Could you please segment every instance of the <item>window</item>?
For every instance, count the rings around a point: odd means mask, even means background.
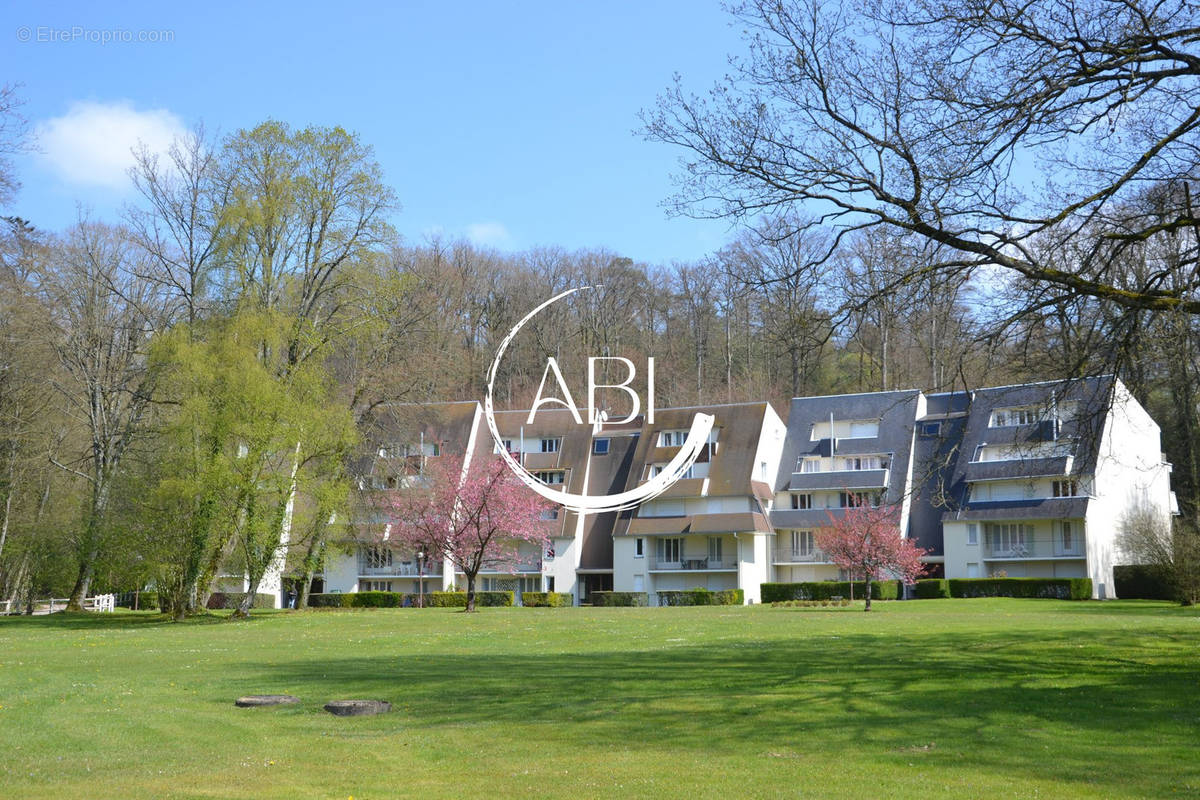
[[[678,538],[661,538],[657,540],[656,550],[657,560],[660,562],[679,562],[682,549],[682,540]]]
[[[1073,497],[1079,494],[1077,481],[1073,480],[1055,480],[1053,483],[1053,496],[1057,498],[1060,497]]]
[[[920,435],[924,437],[935,437],[940,435],[941,421],[935,422],[926,422],[921,424],[920,429]]]
[[[687,430],[674,430],[672,431],[661,431],[659,439],[659,447],[669,447],[682,446],[686,440]]]
[[[559,438],[542,438],[540,444],[542,453],[555,453],[559,452],[561,441]]]
[[[441,448],[440,443],[432,443],[430,446],[430,455],[436,457],[441,455]]]
[[[494,450],[496,454],[498,454],[504,451],[511,453],[514,453],[514,451],[512,439],[502,439],[501,441],[496,443]]]
[[[967,525],[967,545],[978,545],[978,525],[973,523]]]
[[[593,441],[592,453],[596,455],[604,455],[608,454],[610,445],[610,439],[606,438],[598,438]]]
[[[1037,407],[1026,407],[1022,408],[1006,408],[993,411],[989,427],[1004,427],[1028,425],[1035,424],[1041,420],[1043,416]]]
[[[994,553],[1023,555],[1027,552],[1027,542],[1032,541],[1032,525],[1017,523],[996,523],[989,525],[991,549]]]
[[[768,479],[768,462],[764,461],[760,461],[760,478],[764,481]]]
[[[708,538],[708,558],[711,566],[713,562],[719,563],[722,562],[723,543],[721,537],[716,536]]]
[[[795,510],[809,510],[813,507],[811,494],[791,494],[791,507]]]
[[[852,457],[847,457],[841,460],[841,466],[843,470],[850,471],[873,470],[886,469],[888,465],[888,459],[884,456],[854,456]]]
[[[639,558],[644,557],[644,538],[635,538],[635,557]]]
[[[657,476],[663,472],[665,468],[665,464],[651,464],[649,470],[649,477],[653,478]]]
[[[565,472],[560,470],[554,470],[552,471],[538,471],[534,472],[534,477],[544,484],[551,485],[564,484]]]
[[[360,591],[367,592],[375,591],[384,592],[392,592],[392,582],[380,580],[367,580],[360,582]]]
[[[373,545],[363,548],[363,563],[365,567],[373,569],[378,569],[392,566],[393,560],[393,551],[388,547],[377,545]]]
[[[805,458],[801,460],[801,467],[800,471],[803,473],[816,473],[820,471],[820,458]]]
[[[791,543],[793,555],[799,557],[812,555],[815,549],[815,541],[814,532],[810,530],[797,530],[791,532]]]
[[[876,492],[869,492],[859,491],[857,492],[840,492],[839,501],[840,507],[844,508],[861,507],[868,505],[872,507],[878,507],[881,499],[880,493]]]
[[[1061,524],[1061,542],[1063,551],[1068,552],[1073,550],[1074,540],[1072,527],[1070,521],[1063,521]]]
[[[540,515],[540,519],[545,520],[555,520],[559,518],[559,508],[557,507],[543,510]]]

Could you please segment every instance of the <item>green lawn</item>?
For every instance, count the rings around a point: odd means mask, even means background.
[[[1129,601],[1071,603],[1039,600],[933,600],[875,604],[876,611],[768,608],[485,609],[472,616],[449,610],[267,612],[242,624],[207,618],[180,625],[134,613],[0,620],[0,797],[287,797],[777,797],[1195,797],[1200,794],[1200,613],[1163,604]],[[358,697],[389,699],[394,713],[374,718],[334,718],[320,709],[328,699]],[[247,693],[293,693],[305,701],[297,708],[237,709],[232,700]]]

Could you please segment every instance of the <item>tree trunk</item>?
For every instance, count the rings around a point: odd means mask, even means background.
[[[475,597],[476,573],[466,573],[467,583],[467,599],[466,612],[470,613],[475,611]]]
[[[869,573],[864,581],[865,611],[871,611],[871,584],[872,582]]]
[[[78,612],[83,610],[82,604],[88,593],[94,574],[95,564],[100,554],[102,517],[107,507],[108,485],[106,473],[101,472],[97,477],[89,517],[85,531],[82,557],[76,582],[70,595],[66,610]]]
[[[5,500],[2,519],[0,519],[0,558],[2,558],[10,523],[12,499],[15,488],[15,462],[16,448],[14,444],[10,448],[8,471],[8,479],[5,485]]]

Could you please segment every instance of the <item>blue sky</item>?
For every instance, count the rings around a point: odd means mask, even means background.
[[[670,193],[679,152],[636,136],[637,116],[680,71],[690,88],[705,89],[726,71],[727,55],[741,49],[738,34],[716,0],[582,4],[559,2],[357,4],[349,8],[330,3],[124,3],[116,10],[98,3],[6,5],[0,16],[0,76],[23,84],[24,114],[36,128],[41,151],[18,160],[23,188],[12,211],[52,230],[73,222],[79,203],[101,218],[114,219],[131,198],[122,171],[130,137],[166,141],[174,130],[200,122],[225,134],[273,116],[297,126],[341,124],[372,145],[404,208],[394,222],[410,241],[437,230],[510,251],[538,245],[603,246],[650,263],[700,258],[730,237],[728,223],[668,218],[660,204]],[[151,43],[85,41],[111,31],[170,31],[174,40]]]

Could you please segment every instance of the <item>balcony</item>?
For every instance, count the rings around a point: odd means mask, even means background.
[[[732,559],[705,557],[694,558],[690,557],[682,557],[677,560],[658,559],[652,556],[650,560],[649,569],[655,571],[694,572],[717,571],[735,571],[737,567],[736,561]]]
[[[789,486],[790,491],[830,490],[887,489],[890,469],[824,471],[816,472],[793,472]]]
[[[797,563],[830,563],[826,554],[821,550],[814,548],[797,550],[789,548],[776,548],[773,553],[773,562],[778,564]]]
[[[508,564],[501,566],[486,567],[481,570],[481,574],[499,574],[503,575],[512,574],[540,573],[542,570],[542,559],[522,559],[513,564]]]
[[[1086,548],[1083,536],[1076,536],[1071,539],[1070,546],[1065,546],[1060,537],[1040,537],[1028,538],[1022,542],[1004,544],[988,542],[983,546],[983,557],[987,560],[1004,560],[1013,561],[1024,560],[1081,559],[1086,557]]]
[[[375,565],[370,565],[360,559],[358,575],[362,577],[418,577],[422,575],[426,577],[442,575],[442,564],[440,560],[435,562],[431,561],[426,563],[420,571],[415,561],[396,561],[391,564]]]

